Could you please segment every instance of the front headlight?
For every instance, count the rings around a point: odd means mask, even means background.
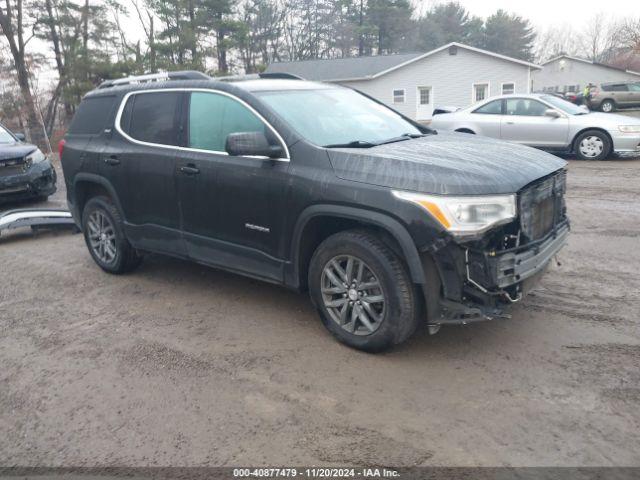
[[[403,200],[411,202],[423,208],[443,227],[452,234],[460,236],[478,234],[492,227],[509,221],[516,217],[517,210],[516,205],[516,195],[466,196],[427,195],[410,192],[393,191],[394,196]]]
[[[46,156],[38,149],[36,149],[36,150],[27,156],[26,159],[28,163],[33,164],[41,162],[45,160]]]
[[[640,125],[622,125],[618,127],[621,132],[626,133],[640,133]]]

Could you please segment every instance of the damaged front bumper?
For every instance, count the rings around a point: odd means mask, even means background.
[[[11,210],[6,212],[0,213],[0,233],[5,230],[27,227],[34,229],[41,227],[70,226],[76,226],[70,212],[65,210],[57,209],[21,209],[19,210]]]
[[[24,200],[37,197],[44,197],[55,193],[57,177],[55,170],[49,159],[44,161],[32,164],[15,172],[7,173],[0,172],[0,202],[4,203]]]
[[[461,324],[509,316],[505,311],[506,307],[522,299],[537,282],[556,255],[567,242],[570,229],[569,222],[565,220],[554,228],[550,233],[540,240],[524,245],[499,251],[474,249],[470,246],[452,244],[441,250],[434,257],[435,261],[430,260],[438,272],[440,281],[437,302],[438,307],[429,314],[428,324],[433,330],[444,324]],[[432,290],[429,295],[425,290],[425,295],[435,296]]]

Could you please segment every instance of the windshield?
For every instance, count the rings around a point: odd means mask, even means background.
[[[584,109],[574,104],[557,97],[546,95],[540,98],[544,99],[543,100],[566,113],[572,115],[581,115],[587,113]]]
[[[389,109],[352,90],[333,88],[328,89],[264,92],[257,92],[258,96],[301,135],[315,145],[324,146],[334,146],[352,143],[356,146],[369,146],[398,137],[407,137],[421,134],[418,128]]]
[[[15,142],[17,141],[15,139],[4,127],[0,126],[0,144],[16,143]]]

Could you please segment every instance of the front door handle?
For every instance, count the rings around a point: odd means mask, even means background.
[[[104,158],[104,163],[108,165],[115,166],[120,164],[121,163],[117,156],[118,155],[111,155],[109,156]]]
[[[200,170],[192,164],[191,164],[184,166],[180,167],[180,172],[181,172],[188,175],[192,175],[199,174]]]

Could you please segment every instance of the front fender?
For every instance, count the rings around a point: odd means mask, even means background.
[[[359,208],[328,204],[319,204],[305,208],[296,222],[293,232],[291,246],[292,258],[291,267],[285,276],[290,278],[285,279],[286,283],[297,286],[299,276],[300,244],[305,227],[312,218],[320,216],[328,216],[360,221],[383,229],[391,235],[398,243],[402,251],[405,261],[409,268],[412,281],[419,284],[426,283],[425,275],[423,270],[420,256],[413,240],[406,228],[400,222],[389,216],[381,213]]]

